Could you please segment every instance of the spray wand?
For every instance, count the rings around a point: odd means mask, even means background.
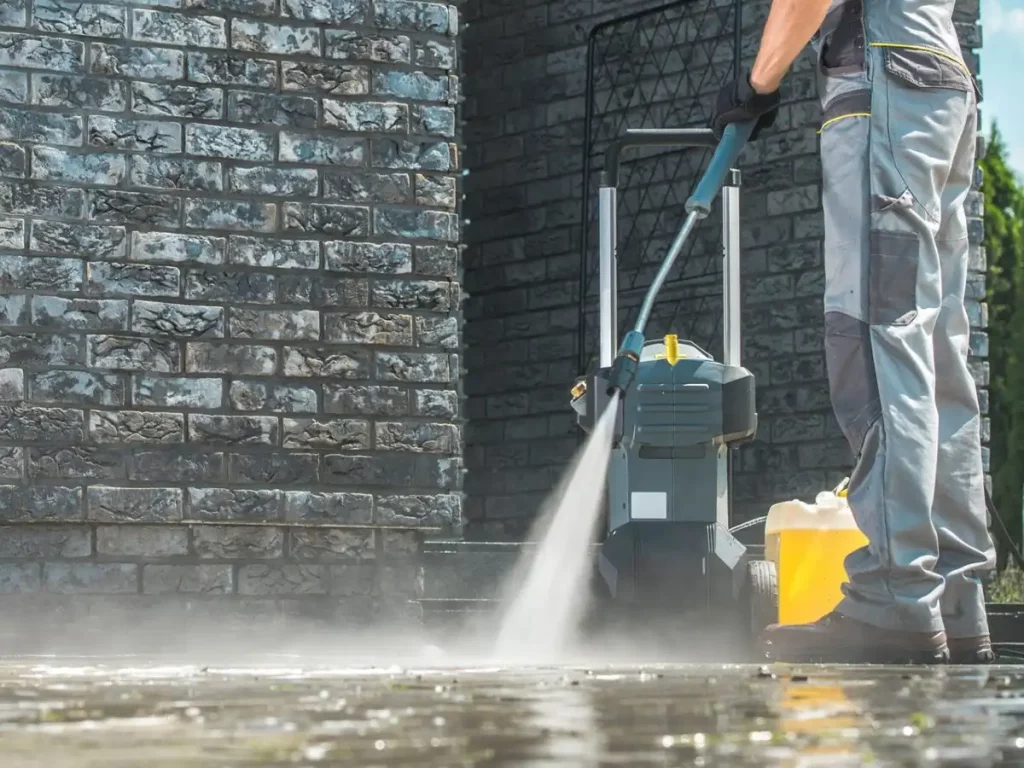
[[[745,123],[734,123],[727,126],[706,170],[686,204],[687,216],[648,290],[633,329],[626,334],[609,372],[607,393],[610,398],[616,395],[624,396],[632,384],[638,371],[640,357],[645,341],[644,332],[655,301],[660,290],[696,223],[709,215],[713,200],[717,196],[729,173],[736,163],[755,126],[754,121]]]

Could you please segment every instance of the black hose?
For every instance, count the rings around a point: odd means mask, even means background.
[[[995,506],[987,487],[985,489],[985,496],[986,506],[990,516],[998,525],[1004,537],[1003,542],[1009,549],[1016,563],[1021,570],[1024,571],[1024,557],[1015,544]]]

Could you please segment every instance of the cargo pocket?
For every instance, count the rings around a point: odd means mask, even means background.
[[[863,17],[863,6],[861,0],[848,0],[829,12],[817,36],[817,46],[820,68],[825,75],[836,76],[852,74],[863,72],[865,67],[865,39]]]
[[[839,312],[830,312],[825,314],[825,349],[831,399],[837,420],[855,454],[859,454],[868,431],[881,415],[881,409],[872,354],[869,326],[862,321]]]
[[[874,325],[907,325],[917,316],[917,296],[916,292],[919,263],[920,238],[914,233],[872,230],[869,240],[869,324]]]

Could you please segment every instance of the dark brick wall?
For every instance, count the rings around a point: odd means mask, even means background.
[[[325,596],[365,602],[381,594],[412,594],[412,571],[402,586],[373,564],[408,555],[423,531],[457,528],[461,515],[460,336],[456,11],[446,4],[392,0],[167,0],[97,3],[56,0],[15,0],[0,7],[0,479],[0,592],[159,593]]]
[[[467,191],[466,270],[466,344],[468,412],[466,533],[474,539],[521,536],[545,492],[552,486],[579,442],[567,391],[577,370],[576,349],[587,37],[594,23],[662,3],[591,0],[532,1],[468,0],[463,11],[468,24],[464,36]],[[785,83],[786,101],[775,129],[745,151],[742,161],[744,363],[757,375],[760,428],[757,441],[739,451],[734,488],[737,519],[765,514],[771,502],[796,496],[809,497],[847,475],[852,460],[829,405],[822,341],[822,225],[817,130],[820,119],[812,57],[804,54]],[[981,221],[972,219],[971,315],[977,330],[972,345],[979,382],[986,386]],[[969,61],[976,68],[980,34],[977,1],[966,0],[957,6],[957,23]],[[743,56],[747,65],[753,61],[768,3],[743,3]],[[970,203],[972,217],[981,215],[980,197],[975,193]]]

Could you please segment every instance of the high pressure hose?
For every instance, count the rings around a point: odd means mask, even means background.
[[[624,396],[631,386],[636,376],[645,339],[644,332],[657,296],[682,249],[697,222],[707,217],[710,213],[713,201],[717,196],[729,173],[736,163],[755,126],[755,122],[731,124],[727,126],[706,170],[693,193],[686,203],[687,216],[648,290],[633,329],[626,334],[609,373],[607,393],[610,398],[616,395]]]

